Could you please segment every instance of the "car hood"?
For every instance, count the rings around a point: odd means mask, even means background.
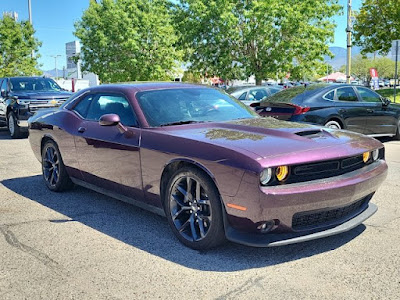
[[[11,92],[10,94],[11,96],[15,96],[21,99],[37,99],[42,100],[61,99],[65,99],[71,96],[72,94],[73,93],[62,91],[59,92],[55,91],[49,91],[37,92],[31,91],[33,92]]]
[[[268,161],[273,157],[275,162],[280,162],[279,157],[283,158],[286,164],[289,158],[292,163],[299,163],[307,161],[332,159],[332,158],[352,156],[367,151],[382,147],[382,144],[378,141],[360,134],[339,130],[334,130],[322,127],[301,123],[290,122],[282,121],[267,117],[268,118],[258,118],[216,123],[205,123],[181,126],[173,126],[165,128],[169,134],[206,143],[212,144],[240,151],[246,154],[253,153],[252,157],[259,161]]]

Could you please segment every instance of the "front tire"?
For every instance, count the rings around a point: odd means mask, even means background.
[[[13,139],[17,139],[23,137],[23,132],[22,134],[21,129],[18,124],[14,113],[13,112],[9,112],[7,120],[8,120],[7,125],[10,135]]]
[[[333,120],[329,120],[331,121],[326,122],[324,126],[332,129],[342,129],[342,128],[339,122]]]
[[[203,172],[193,167],[184,167],[173,174],[168,183],[164,199],[164,208],[170,227],[178,239],[185,245],[193,249],[202,250],[213,248],[225,242],[225,237],[222,212],[222,207],[219,193],[212,180]]]
[[[47,186],[51,191],[58,192],[66,190],[72,188],[73,184],[67,172],[57,145],[54,141],[48,141],[44,146],[42,152],[42,170],[43,178]]]

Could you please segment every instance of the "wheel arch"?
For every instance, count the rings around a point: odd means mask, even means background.
[[[220,194],[216,180],[212,173],[203,165],[196,161],[185,158],[175,158],[167,163],[164,167],[160,180],[160,197],[164,206],[164,195],[169,179],[172,175],[174,173],[178,170],[184,167],[190,166],[195,168],[205,173],[211,180],[215,186],[219,194]],[[224,207],[222,199],[221,200],[222,207],[223,205]]]
[[[55,139],[50,135],[47,134],[43,136],[41,140],[40,147],[40,154],[42,154],[44,146],[46,143],[47,142],[51,140],[52,141],[58,146],[58,145]]]
[[[325,120],[324,125],[328,122],[331,121],[335,121],[339,123],[341,127],[341,129],[346,129],[346,127],[344,122],[339,116],[333,115],[335,116],[330,116]]]

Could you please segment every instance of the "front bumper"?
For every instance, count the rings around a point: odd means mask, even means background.
[[[225,231],[227,239],[237,243],[255,247],[269,247],[286,245],[309,241],[334,235],[349,231],[359,225],[371,216],[377,211],[377,206],[370,202],[368,206],[363,212],[344,223],[332,228],[320,231],[313,231],[298,233],[263,234],[253,233],[246,233],[236,230],[229,226]]]
[[[226,206],[225,230],[227,238],[232,241],[243,244],[261,247],[283,245],[305,241],[336,234],[352,229],[369,217],[377,210],[376,206],[369,201],[374,193],[385,179],[387,175],[387,166],[384,160],[380,160],[357,170],[335,177],[294,184],[270,187],[260,187],[260,191],[256,194],[254,186],[246,184],[241,188],[236,196],[229,199],[224,198],[225,202],[243,206],[249,204],[246,211],[238,211]],[[267,233],[262,233],[257,229],[261,223],[272,220],[277,224]],[[320,221],[314,222],[318,216],[322,216]],[[259,199],[251,202],[243,199]],[[308,218],[310,219],[310,223],[302,223]],[[250,178],[244,178],[244,181],[251,182]],[[302,222],[297,222],[299,217]],[[296,227],[296,223],[301,225]]]

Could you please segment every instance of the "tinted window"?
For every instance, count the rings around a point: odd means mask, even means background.
[[[274,94],[280,91],[282,91],[282,89],[276,88],[270,88],[269,90],[271,94]]]
[[[355,93],[354,89],[350,87],[344,87],[346,88],[341,88],[337,89],[336,93],[338,101],[358,101],[357,95]]]
[[[119,115],[122,124],[129,126],[137,126],[136,119],[130,106],[127,100],[123,96],[115,95],[97,95],[94,99],[90,101],[91,103],[90,107],[87,114],[86,119],[91,120],[98,121],[102,115],[107,114],[115,114]]]
[[[243,104],[230,97],[226,94],[214,89],[208,88],[183,88],[179,89],[171,89],[139,92],[137,95],[138,102],[150,126],[159,126],[177,122],[192,121],[196,122],[219,121],[225,121],[237,119],[257,117],[257,114],[249,109]]]
[[[330,100],[334,100],[334,90],[331,91],[324,95],[324,98]]]
[[[264,89],[253,89],[249,91],[248,99],[250,100],[254,100],[261,101],[264,97],[268,97],[268,94],[266,90]]]
[[[377,102],[382,103],[380,96],[376,93],[371,90],[364,88],[357,88],[360,95],[363,101],[368,102]]]
[[[74,108],[73,110],[77,112],[78,114],[84,118],[86,118],[90,104],[91,104],[94,97],[94,95],[88,95],[82,99]]]
[[[238,96],[238,100],[242,100],[240,101],[246,100],[246,98],[247,92],[245,92],[241,94],[239,98]]]
[[[6,91],[7,91],[7,79],[4,79],[1,85],[1,88],[0,89]]]

